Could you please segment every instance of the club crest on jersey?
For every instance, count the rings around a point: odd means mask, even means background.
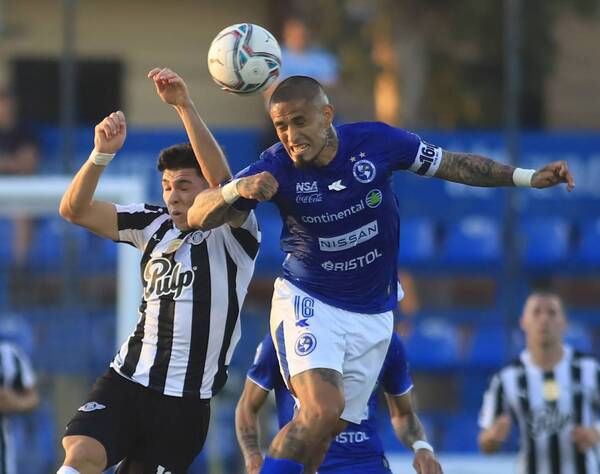
[[[78,409],[78,411],[85,412],[90,412],[98,410],[101,410],[106,408],[106,406],[96,402],[88,402],[82,406]]]
[[[180,262],[173,264],[170,259],[160,257],[151,259],[147,264],[144,270],[144,279],[146,283],[144,290],[144,296],[146,300],[154,293],[158,297],[172,294],[175,300],[180,296],[184,289],[191,286],[194,280],[194,272],[190,270],[186,271],[181,271],[182,266]]]
[[[201,243],[205,238],[208,234],[204,234],[206,233],[202,231],[196,231],[191,234],[189,238],[189,242],[193,245],[197,245]]]
[[[372,162],[366,159],[362,159],[354,163],[353,168],[353,174],[357,181],[365,184],[371,182],[375,177],[376,173],[376,169]]]
[[[317,341],[315,336],[310,333],[305,333],[300,335],[296,341],[295,346],[295,351],[298,356],[305,356],[313,352],[317,345]]]

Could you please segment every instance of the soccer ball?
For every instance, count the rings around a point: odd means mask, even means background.
[[[260,26],[248,23],[231,25],[219,32],[211,44],[208,54],[208,68],[213,79],[223,90],[239,94],[250,94],[266,89],[279,76],[281,65],[281,51],[277,41],[271,33]]]

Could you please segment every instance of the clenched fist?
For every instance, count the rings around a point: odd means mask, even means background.
[[[278,189],[278,183],[271,173],[267,172],[262,172],[255,175],[242,178],[237,182],[237,191],[241,197],[248,199],[256,200],[260,202],[270,200],[276,193]]]

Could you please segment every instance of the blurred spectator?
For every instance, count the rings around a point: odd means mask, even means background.
[[[331,87],[336,85],[338,81],[338,61],[336,57],[322,48],[317,46],[311,46],[308,29],[303,21],[297,18],[291,18],[286,21],[283,28],[282,65],[280,80],[295,75],[302,75],[309,76],[317,80],[326,88]]]
[[[36,173],[39,159],[39,152],[36,140],[20,126],[17,119],[15,98],[8,89],[0,89],[0,175],[24,175]],[[20,264],[26,259],[31,237],[32,224],[28,218],[18,217],[14,221],[14,228],[12,252],[15,263]]]
[[[35,384],[35,376],[28,358],[24,354],[16,345],[0,338],[0,428],[0,472],[10,474],[16,474],[16,456],[11,428],[9,422],[8,416],[33,410],[38,404],[39,399]]]

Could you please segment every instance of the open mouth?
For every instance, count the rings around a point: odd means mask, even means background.
[[[298,154],[303,153],[309,149],[310,147],[310,145],[306,144],[302,144],[300,145],[292,145],[291,144],[290,149],[294,154]]]

